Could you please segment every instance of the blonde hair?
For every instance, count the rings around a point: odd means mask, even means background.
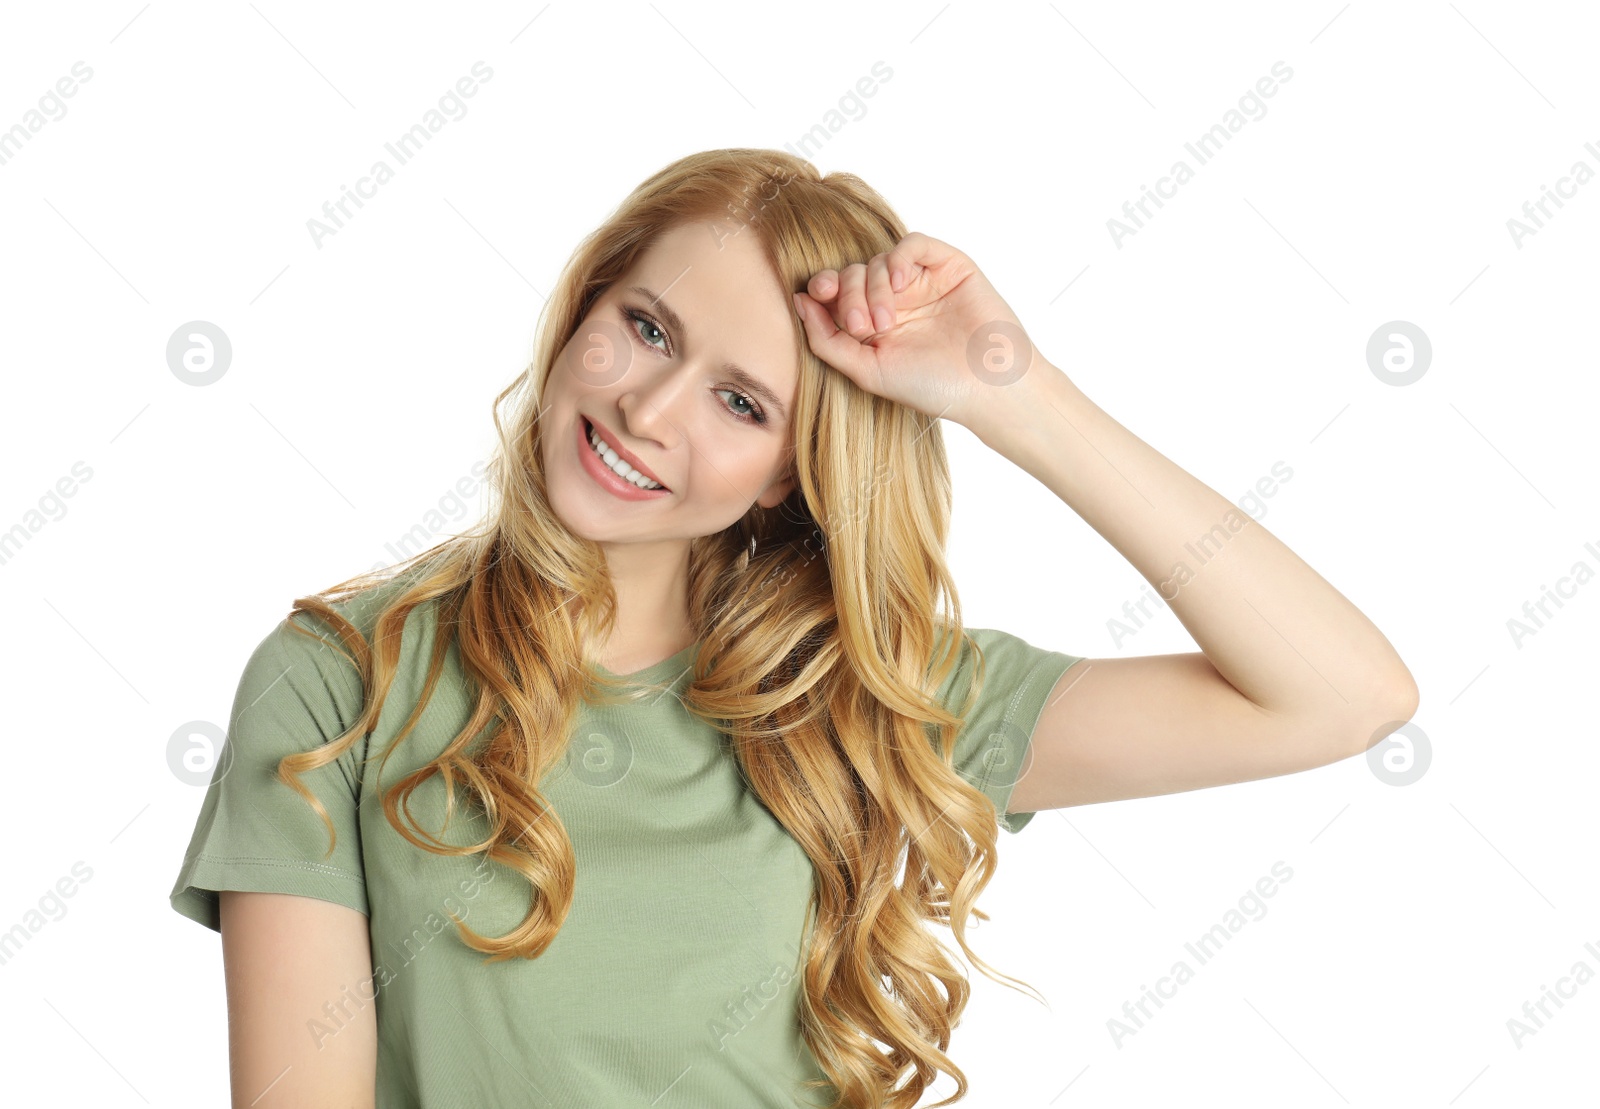
[[[994,804],[953,769],[954,736],[983,683],[982,653],[967,699],[951,715],[934,696],[960,659],[960,604],[944,558],[953,495],[939,421],[864,391],[814,356],[794,318],[800,368],[792,432],[794,490],[771,510],[755,505],[737,523],[689,544],[689,613],[700,639],[691,679],[680,695],[685,709],[725,732],[754,795],[805,851],[814,867],[814,928],[802,971],[801,1032],[839,1094],[835,1106],[911,1109],[942,1069],[958,1084],[944,1106],[967,1095],[967,1078],[944,1052],[969,998],[969,981],[923,922],[946,924],[968,959],[994,978],[966,941],[967,919],[994,872],[998,829]],[[756,238],[780,283],[798,292],[813,273],[887,252],[907,231],[885,201],[854,174],[820,174],[809,162],[779,151],[738,148],[693,153],[651,175],[577,248],[543,309],[534,359],[493,404],[498,445],[487,472],[495,503],[481,525],[384,571],[372,571],[295,601],[290,617],[306,613],[336,630],[364,684],[364,711],[339,740],[283,759],[277,773],[334,826],[298,775],[329,764],[375,727],[398,666],[402,628],[413,607],[437,599],[438,627],[425,689],[388,752],[411,732],[433,690],[452,636],[477,697],[470,721],[438,757],[381,793],[385,817],[410,843],[439,855],[484,855],[524,875],[534,890],[526,917],[505,936],[487,937],[457,921],[462,942],[494,960],[538,957],[555,937],[573,901],[575,864],[573,845],[536,786],[563,756],[580,703],[620,703],[651,696],[584,663],[583,643],[605,641],[617,604],[599,544],[572,534],[551,510],[541,460],[540,398],[556,359],[594,303],[664,232],[686,221],[735,218]],[[437,772],[454,804],[454,780],[461,777],[488,817],[488,838],[463,847],[410,831],[398,816],[412,791]],[[375,617],[372,646],[333,606],[403,572],[412,579]],[[468,757],[468,742],[498,720],[485,746]],[[950,620],[935,616],[940,598],[948,599]],[[499,414],[512,397],[509,432]]]

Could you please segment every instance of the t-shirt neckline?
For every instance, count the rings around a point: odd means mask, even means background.
[[[626,674],[618,674],[597,663],[596,668],[606,675],[632,682],[653,682],[666,677],[689,665],[699,644],[697,640],[673,655],[651,666]]]

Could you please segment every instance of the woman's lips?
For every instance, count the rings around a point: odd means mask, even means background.
[[[653,473],[643,466],[637,458],[619,450],[616,444],[589,418],[580,415],[580,430],[582,438],[582,447],[595,457],[597,463],[616,477],[618,481],[627,484],[631,488],[644,493],[661,493],[670,492],[670,488]],[[659,488],[646,490],[634,484],[612,470],[594,450],[590,441],[591,435],[597,436],[607,448],[615,452],[627,464],[631,466],[646,478],[657,483]]]

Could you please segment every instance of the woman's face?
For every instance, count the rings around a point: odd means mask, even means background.
[[[557,514],[575,534],[604,543],[683,541],[718,532],[742,517],[754,503],[773,508],[795,484],[786,474],[798,377],[792,297],[767,266],[753,232],[732,221],[697,221],[671,229],[598,299],[557,358],[545,388],[541,451],[550,500]],[[617,473],[589,444],[594,431],[621,457],[665,487],[646,493]]]

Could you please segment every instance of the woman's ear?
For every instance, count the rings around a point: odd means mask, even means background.
[[[782,456],[783,476],[775,480],[758,497],[756,503],[766,509],[774,508],[786,499],[797,483],[797,475],[795,467],[794,449],[791,445],[786,447]]]
[[[757,498],[757,502],[761,507],[769,509],[776,507],[786,499],[796,484],[794,476],[791,475],[773,483]]]

